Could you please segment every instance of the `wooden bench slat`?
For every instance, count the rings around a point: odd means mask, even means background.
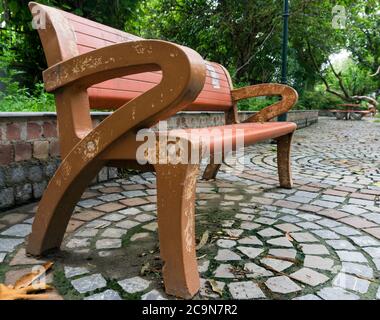
[[[137,92],[116,90],[114,89],[104,89],[96,87],[92,87],[88,89],[91,107],[97,109],[116,109],[122,105],[126,102],[140,95],[146,91]],[[192,105],[186,108],[186,110],[197,111],[203,111],[207,105],[207,110],[212,111],[224,111],[230,108],[225,100],[210,99],[206,93],[204,95],[200,95]]]
[[[88,92],[92,108],[109,107],[113,102],[119,105],[121,101],[125,102],[136,97],[144,91],[151,89],[153,84],[157,84],[161,79],[161,75],[159,71],[157,72],[149,72],[142,74],[124,77],[120,79],[111,80],[95,86]],[[76,41],[78,49],[81,54],[87,53],[105,46],[127,41],[133,41],[143,39],[141,38],[113,28],[64,12],[65,16],[69,21],[76,34]],[[203,90],[191,107],[192,110],[213,110],[223,111],[232,106],[232,100],[230,95],[231,87],[228,79],[223,68],[218,64],[210,62],[206,62],[208,71],[207,72],[206,82]],[[116,98],[111,97],[117,90],[119,91]],[[117,109],[117,106],[112,107]]]
[[[146,90],[150,89],[159,83],[161,79],[155,81],[154,77],[150,74],[142,74],[141,78],[146,76],[147,80],[141,80],[134,77],[126,77],[120,78],[113,80],[109,80],[96,85],[93,87],[99,87],[105,89],[112,89],[124,91],[141,91],[135,88],[144,88],[141,90]],[[229,89],[225,87],[221,87],[217,92],[215,90],[210,82],[206,82],[206,83],[201,94],[209,94],[210,98],[214,98],[220,100],[231,101]]]

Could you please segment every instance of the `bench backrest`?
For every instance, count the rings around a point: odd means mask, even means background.
[[[116,43],[140,40],[143,39],[136,36],[66,12],[61,10],[30,2],[30,7],[35,16],[41,14],[36,11],[43,11],[47,13],[46,29],[38,29],[47,61],[49,66],[81,54]],[[125,103],[152,88],[161,81],[161,72],[147,72],[107,81],[89,88],[88,93],[91,108],[100,109],[116,109]],[[233,105],[231,95],[232,83],[227,70],[219,64],[211,62],[205,62],[208,71],[205,86],[195,102],[186,109],[193,111],[228,111]]]

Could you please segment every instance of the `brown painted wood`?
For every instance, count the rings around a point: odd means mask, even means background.
[[[291,189],[293,185],[292,179],[291,166],[291,145],[293,136],[293,132],[283,136],[277,139],[277,162],[280,185],[282,188]]]
[[[165,283],[166,293],[185,298],[191,298],[198,292],[200,284],[195,246],[195,194],[197,178],[199,170],[199,165],[156,165],[157,187],[158,192],[157,197],[157,209],[159,229],[160,251],[161,257],[164,261],[163,274]]]

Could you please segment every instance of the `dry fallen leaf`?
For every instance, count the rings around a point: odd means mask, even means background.
[[[109,225],[106,223],[104,223],[97,226],[93,228],[95,229],[103,229]]]
[[[207,242],[209,237],[209,232],[208,230],[204,232],[198,245],[196,248],[198,250],[202,248]]]
[[[142,266],[142,267],[140,271],[140,274],[143,275],[147,272],[150,266],[150,263],[148,262],[146,263]]]
[[[0,284],[0,300],[25,300],[44,299],[48,299],[50,295],[44,294],[39,294],[43,291],[52,289],[52,287],[43,283],[34,283],[47,273],[53,266],[52,262],[46,263],[37,270],[27,274],[21,277],[16,281],[14,285],[8,285]]]
[[[209,284],[210,284],[211,288],[213,291],[221,296],[223,295],[223,292],[215,280],[208,280]]]
[[[14,285],[15,290],[16,289],[20,289],[25,288],[33,284],[33,282],[34,282],[39,279],[44,275],[52,268],[53,264],[52,262],[48,262],[43,265],[36,271],[27,274],[18,279]]]
[[[294,238],[291,236],[289,232],[286,232],[285,236],[287,239],[288,240],[291,242],[294,242]]]
[[[4,284],[0,284],[0,300],[25,300],[44,299],[48,299],[48,295],[44,294],[33,294],[38,292],[47,290],[52,289],[51,287],[45,284],[42,284],[30,286],[20,289],[16,289],[12,286],[5,286]]]
[[[297,260],[292,258],[286,257],[276,256],[268,255],[264,258],[271,259],[286,261],[294,263],[296,263],[299,261]]]

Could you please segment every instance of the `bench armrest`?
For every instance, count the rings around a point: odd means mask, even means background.
[[[85,92],[87,88],[107,80],[133,74],[158,70],[162,70],[162,79],[160,83],[140,96],[128,102],[121,107],[111,116],[113,122],[120,116],[124,118],[128,115],[128,125],[124,126],[125,131],[135,127],[148,127],[177,113],[195,100],[203,88],[206,80],[206,67],[203,59],[198,53],[191,49],[168,42],[157,40],[142,40],[115,44],[80,55],[52,66],[43,73],[46,91],[59,93],[66,89],[77,92]],[[136,107],[140,105],[145,107]]]
[[[288,86],[280,84],[259,84],[233,90],[232,92],[232,98],[234,102],[244,99],[255,97],[266,96],[280,96],[283,98],[280,101],[263,109],[252,117],[248,118],[245,122],[266,122],[282,114],[287,112],[295,105],[298,100],[298,93],[292,88]]]
[[[142,40],[116,44],[95,50],[63,61],[52,66],[44,72],[44,79],[46,90],[56,94],[57,115],[60,129],[61,155],[65,157],[78,142],[84,143],[97,136],[102,138],[102,144],[92,156],[96,157],[116,140],[130,132],[136,132],[140,129],[151,127],[160,121],[167,119],[183,109],[195,100],[204,86],[206,75],[206,69],[204,61],[200,55],[191,49],[163,41],[153,40]],[[160,83],[133,99],[128,101],[105,119],[94,129],[90,114],[90,105],[87,88],[107,80],[133,74],[147,72],[156,70],[162,70],[162,78]]]

